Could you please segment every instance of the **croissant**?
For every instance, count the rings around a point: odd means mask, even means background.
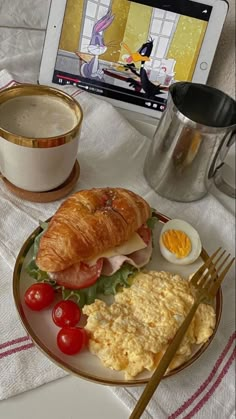
[[[46,231],[43,235],[40,241],[38,253],[36,259],[37,266],[42,270],[48,272],[57,272],[63,270],[76,263],[94,258],[101,253],[105,251],[113,248],[126,241],[151,215],[151,209],[147,202],[142,198],[133,192],[126,189],[118,188],[108,188],[82,190],[72,195],[61,205],[52,218]]]

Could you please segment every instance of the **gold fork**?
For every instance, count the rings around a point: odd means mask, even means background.
[[[230,258],[230,253],[226,256],[218,267],[216,266],[225,254],[227,252],[223,250],[219,256],[220,248],[211,256],[205,262],[192,277],[190,281],[194,288],[194,302],[187,316],[176,333],[174,338],[168,347],[159,364],[145,388],[142,394],[129,418],[130,419],[136,419],[140,418],[147,405],[160,382],[184,337],[189,326],[200,303],[207,302],[215,297],[220,286],[228,271],[233,263],[235,258],[232,258],[230,262],[225,266],[226,261]],[[218,255],[217,259],[214,262],[214,258]]]

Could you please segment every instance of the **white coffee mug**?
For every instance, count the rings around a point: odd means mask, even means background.
[[[75,99],[62,91],[51,87],[28,84],[22,84],[5,89],[0,92],[0,171],[3,177],[16,186],[27,191],[38,192],[49,191],[59,186],[69,177],[77,158],[80,131],[83,118],[83,113],[81,107]]]

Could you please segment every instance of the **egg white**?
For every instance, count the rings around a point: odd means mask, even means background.
[[[200,255],[202,248],[200,237],[197,231],[188,223],[182,220],[178,219],[173,219],[164,224],[160,234],[159,244],[161,253],[164,258],[168,261],[174,264],[183,265],[190,264],[197,260]],[[191,247],[192,245],[191,251],[187,256],[182,258],[178,258],[175,254],[169,251],[164,245],[162,239],[162,234],[168,230],[179,230],[185,233],[189,238],[191,242]]]

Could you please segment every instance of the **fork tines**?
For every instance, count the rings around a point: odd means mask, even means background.
[[[230,262],[225,266],[226,261],[229,259],[230,255],[229,253],[222,261],[223,256],[225,255],[226,251],[224,250],[219,254],[221,247],[214,252],[212,256],[208,258],[205,262],[194,275],[191,280],[191,282],[194,286],[198,288],[205,289],[213,296],[215,295],[223,280],[226,274],[235,260],[233,257]],[[217,265],[221,260],[221,263],[218,267]],[[218,254],[217,260],[215,259]],[[225,269],[222,271],[223,267]]]

